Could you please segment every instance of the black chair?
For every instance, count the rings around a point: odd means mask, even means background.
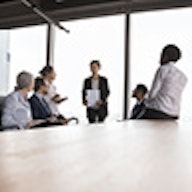
[[[5,97],[1,96],[0,97],[0,131],[3,131],[4,130],[2,126],[1,125],[1,121],[2,113],[3,105]]]
[[[4,103],[4,101],[6,97],[2,96],[0,96],[0,131],[10,130],[14,130],[19,129],[19,127],[14,125],[12,126],[6,126],[8,127],[2,126],[1,120],[2,114]]]

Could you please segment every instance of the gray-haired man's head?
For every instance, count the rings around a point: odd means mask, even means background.
[[[17,89],[21,90],[22,89],[28,89],[29,91],[33,89],[34,83],[34,79],[32,74],[28,72],[24,71],[20,73],[19,73],[17,77]]]

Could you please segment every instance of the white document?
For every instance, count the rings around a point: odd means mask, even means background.
[[[88,103],[87,106],[90,107],[96,107],[96,103],[99,99],[100,101],[100,90],[94,89],[89,89],[91,90],[87,90],[86,93],[86,99]]]

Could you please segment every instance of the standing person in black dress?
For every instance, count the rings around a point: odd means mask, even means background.
[[[87,106],[87,117],[89,121],[89,123],[103,122],[108,114],[107,99],[110,93],[109,89],[108,84],[107,78],[104,77],[99,75],[100,66],[100,62],[95,60],[90,63],[90,69],[92,73],[92,76],[86,79],[85,79],[83,87],[82,96],[82,100],[84,105]],[[90,107],[88,106],[87,95],[87,91],[89,90],[99,90],[100,92],[100,99],[96,101],[95,105]]]

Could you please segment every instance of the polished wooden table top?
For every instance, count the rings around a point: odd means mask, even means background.
[[[104,125],[83,125],[63,127],[58,127],[23,131],[5,132],[0,133],[0,191],[3,192],[192,192],[192,122],[132,121],[127,122],[115,123],[108,123]]]

